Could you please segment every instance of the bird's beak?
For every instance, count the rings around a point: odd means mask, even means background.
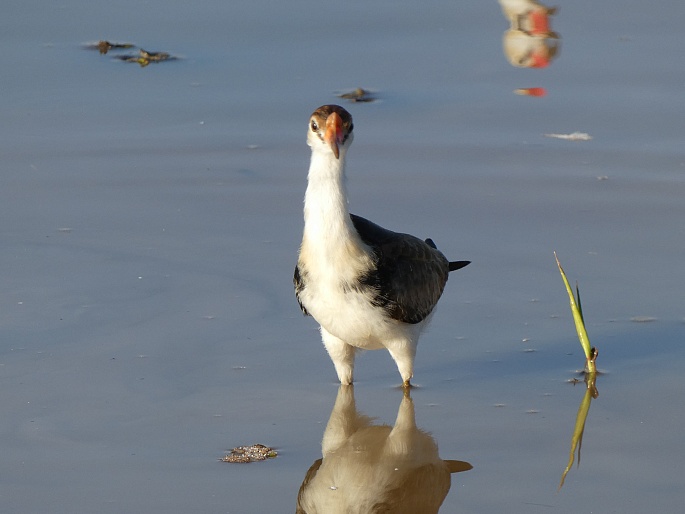
[[[326,127],[324,136],[324,140],[331,148],[337,160],[339,158],[339,149],[338,145],[343,142],[344,135],[343,132],[343,123],[341,117],[336,112],[332,112],[328,117],[326,121]]]

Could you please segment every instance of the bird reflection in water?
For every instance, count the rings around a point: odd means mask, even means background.
[[[558,54],[560,47],[560,38],[558,34],[551,30],[551,18],[558,10],[554,7],[548,7],[539,2],[532,0],[499,0],[504,15],[510,23],[510,28],[503,34],[503,52],[512,66],[530,68],[546,68]]]
[[[375,513],[418,514],[437,513],[449,491],[451,483],[451,474],[472,469],[468,462],[441,459],[434,439],[416,426],[414,406],[409,394],[409,390],[405,390],[394,426],[374,425],[371,418],[357,412],[353,385],[341,385],[338,391],[337,398],[322,440],[322,458],[315,461],[308,471],[300,488],[297,501],[297,514]]]

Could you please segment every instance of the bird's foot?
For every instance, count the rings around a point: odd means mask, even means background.
[[[344,376],[342,377],[339,376],[339,378],[341,386],[353,386],[353,380],[351,376],[347,377]]]
[[[411,401],[411,394],[412,390],[416,390],[416,389],[421,386],[418,386],[411,384],[409,380],[405,380],[407,381],[404,381],[401,388],[403,393],[403,396],[404,400],[408,400]]]

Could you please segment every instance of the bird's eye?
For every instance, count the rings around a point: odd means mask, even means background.
[[[313,132],[317,132],[319,128],[318,125],[315,120],[312,120],[310,125]]]
[[[351,123],[348,130],[348,133],[351,133],[353,131],[354,125],[355,124]]]

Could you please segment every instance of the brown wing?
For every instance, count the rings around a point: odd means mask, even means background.
[[[411,235],[398,233],[385,229],[359,216],[351,215],[353,223],[363,242],[374,250],[375,268],[359,278],[362,287],[371,289],[374,304],[385,309],[393,319],[412,324],[418,323],[423,320],[431,313],[442,293],[449,274],[449,263],[443,254],[429,244]]]

